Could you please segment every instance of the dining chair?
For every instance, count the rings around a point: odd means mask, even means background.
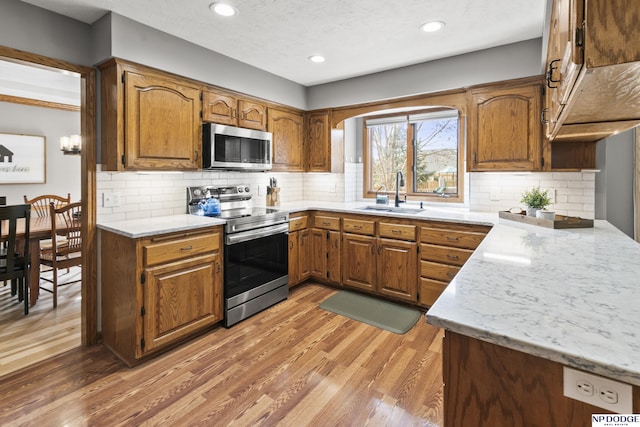
[[[51,267],[53,273],[51,280],[47,277],[41,277],[40,285],[40,289],[49,292],[53,294],[53,306],[57,308],[57,291],[59,286],[80,282],[81,279],[71,281],[59,284],[58,269],[68,269],[69,267],[82,265],[82,261],[81,212],[81,202],[71,203],[61,207],[56,207],[55,202],[50,202],[51,234],[52,245],[49,251],[41,251],[41,255],[40,262],[45,265]],[[57,244],[57,240],[61,238],[65,239],[65,244],[61,245]],[[48,282],[52,285],[50,289],[48,286],[42,286],[43,281]],[[60,225],[65,224],[61,227],[58,227],[58,221],[61,221]]]
[[[6,243],[0,251],[0,281],[4,281],[11,280],[12,286],[12,294],[18,293],[18,301],[24,300],[24,314],[27,315],[29,311],[29,250],[30,216],[31,210],[29,205],[25,204],[24,205],[0,206],[0,234]],[[24,219],[24,231],[23,235],[18,236],[18,230],[17,225],[19,219]]]
[[[71,201],[70,193],[68,193],[66,198],[61,196],[53,195],[44,195],[38,196],[32,199],[28,199],[26,195],[23,196],[24,200],[24,203],[31,205],[32,213],[39,217],[46,217],[50,215],[50,204],[54,203],[56,207],[61,207],[65,205],[68,205]]]
[[[38,196],[32,199],[28,199],[26,195],[23,194],[24,202],[31,205],[32,213],[39,217],[46,217],[50,216],[50,204],[54,202],[56,208],[68,205],[72,200],[69,192],[66,197],[55,195],[44,195]],[[41,259],[43,253],[47,253],[51,251],[52,241],[51,239],[44,239],[40,241]],[[58,246],[66,245],[66,240],[60,235],[56,241]]]

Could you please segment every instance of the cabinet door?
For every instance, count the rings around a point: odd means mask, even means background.
[[[169,79],[139,74],[127,71],[125,75],[125,169],[195,169],[199,168],[198,153],[200,145],[200,114],[199,88],[191,87]]]
[[[349,286],[373,292],[375,290],[376,268],[374,267],[376,260],[376,238],[374,237],[344,233],[342,240],[342,270],[343,284]]]
[[[217,253],[149,268],[145,270],[145,282],[143,286],[143,341],[139,345],[143,354],[171,343],[207,326],[215,324],[222,319],[222,267],[220,254]]]
[[[248,100],[240,99],[238,102],[238,127],[260,130],[264,131],[267,127],[267,121],[266,106],[263,104]]]
[[[235,97],[221,93],[209,91],[203,91],[203,121],[221,124],[225,124],[235,126],[237,125],[237,100]]]
[[[327,249],[327,243],[328,235],[325,230],[315,228],[311,230],[311,242],[312,244],[310,262],[310,272],[311,276],[321,279],[326,279],[327,273],[327,260],[328,256]]]
[[[561,113],[568,100],[569,95],[576,81],[584,60],[584,50],[576,38],[576,34],[581,31],[584,14],[584,0],[555,0],[553,6],[549,31],[549,40],[548,44],[546,78],[547,89],[545,93],[545,112],[544,117],[546,125],[546,136],[550,137],[558,133],[558,120]]]
[[[379,292],[384,295],[390,296],[412,302],[417,302],[417,281],[418,277],[417,264],[417,244],[413,242],[409,242],[389,239],[379,239],[379,253],[377,262],[378,270],[378,276]]]
[[[294,286],[300,282],[299,275],[299,265],[298,232],[290,232],[288,238],[289,249],[288,258],[288,264],[289,286],[290,287]]]
[[[272,166],[274,171],[304,171],[303,127],[303,119],[302,115],[283,111],[275,109],[269,109],[268,129],[273,135],[273,153]]]
[[[307,150],[307,171],[312,172],[331,172],[331,148],[330,133],[329,112],[308,113],[307,120],[307,142],[306,146]]]
[[[299,281],[301,282],[309,278],[311,273],[310,267],[312,266],[310,261],[312,254],[312,249],[311,234],[309,230],[302,230],[298,232],[298,259]]]
[[[471,93],[468,145],[469,149],[468,165],[469,171],[491,171],[495,170],[516,171],[535,171],[541,168],[542,147],[540,113],[541,109],[541,86],[533,85],[499,88],[488,88],[474,89]]]
[[[327,252],[328,250],[327,267],[327,279],[332,283],[337,284],[341,284],[341,233],[337,231],[328,231],[329,238],[328,239],[328,245]]]

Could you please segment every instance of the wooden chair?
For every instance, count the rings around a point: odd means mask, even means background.
[[[12,280],[12,294],[18,293],[18,297],[19,301],[24,300],[24,312],[26,316],[29,311],[29,250],[30,214],[31,210],[29,205],[0,206],[0,234],[6,243],[0,251],[0,281]],[[18,219],[25,219],[24,236],[17,237],[17,225]]]
[[[66,198],[60,196],[54,195],[41,195],[29,200],[26,195],[23,196],[24,200],[24,203],[31,205],[32,213],[39,217],[46,217],[50,215],[50,204],[54,203],[56,207],[61,207],[69,204],[71,201],[70,193],[68,193]]]
[[[23,194],[24,202],[31,205],[32,214],[39,217],[46,217],[50,216],[50,204],[54,203],[57,208],[68,205],[71,201],[70,193],[68,193],[66,198],[61,196],[53,195],[41,195],[29,200],[26,195]],[[52,239],[44,239],[40,241],[41,259],[44,254],[49,254],[51,251],[52,243]],[[60,246],[66,244],[66,240],[60,235],[57,240],[57,244]]]
[[[57,288],[60,286],[58,282],[58,270],[82,265],[82,254],[81,249],[82,245],[81,228],[81,202],[71,203],[63,207],[56,208],[55,203],[50,202],[51,234],[52,246],[50,251],[47,252],[41,251],[41,263],[52,268],[53,274],[52,279],[42,277],[40,287],[43,290],[53,294],[53,306],[57,308]],[[66,230],[58,231],[56,221],[64,221]],[[63,245],[57,244],[57,240],[63,237],[67,242]],[[52,284],[51,288],[41,286],[43,280]],[[64,283],[64,285],[80,282],[81,278],[73,281]]]

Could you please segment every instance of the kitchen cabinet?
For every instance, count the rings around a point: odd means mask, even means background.
[[[196,333],[214,325],[223,319],[222,306],[223,302],[222,287],[223,276],[222,247],[223,231],[221,225],[184,232],[164,234],[135,239],[105,230],[101,231],[102,308],[103,343],[130,366],[149,355],[175,344]]]
[[[330,110],[322,110],[309,112],[305,114],[305,129],[306,165],[305,170],[308,172],[323,172],[344,173],[344,137],[342,129],[331,129],[330,122]]]
[[[289,247],[289,251],[288,255],[289,261],[288,273],[289,277],[289,287],[292,287],[304,281],[310,277],[310,269],[309,262],[311,255],[312,244],[311,244],[310,233],[308,229],[308,215],[304,214],[294,214],[290,217],[289,228],[289,237],[288,241]]]
[[[203,121],[240,127],[265,131],[267,127],[267,108],[265,104],[251,99],[240,97],[235,94],[212,89],[208,89],[203,92],[202,107],[203,112],[202,119]]]
[[[469,102],[467,171],[536,171],[542,168],[542,145],[540,115],[541,107],[541,93],[542,82],[536,77],[535,79],[523,79],[497,84],[471,88],[468,94]]]
[[[431,306],[464,264],[489,231],[490,227],[466,225],[433,224],[420,226],[420,279],[418,304],[425,306]]]
[[[547,137],[553,141],[596,141],[618,132],[626,130],[640,123],[640,92],[636,89],[640,71],[640,47],[637,42],[640,38],[640,30],[632,13],[619,13],[637,9],[637,2],[633,0],[555,0],[553,4],[549,32],[546,62],[547,67],[546,78],[547,83],[543,118]]]
[[[304,132],[304,118],[302,114],[273,108],[268,108],[268,131],[273,133],[273,144],[272,171],[302,172],[305,168]]]
[[[312,255],[310,258],[311,266],[310,276],[327,281],[333,284],[340,284],[341,280],[341,265],[340,261],[341,249],[341,242],[340,221],[340,217],[314,214],[314,226],[311,232],[312,248]]]
[[[343,285],[396,299],[415,302],[417,298],[417,245],[415,241],[415,225],[410,225],[382,222],[378,223],[379,233],[375,237],[374,232],[376,225],[374,221],[367,219],[344,218],[344,223],[342,264],[343,268]]]
[[[101,141],[102,159],[102,170],[116,171],[131,170],[195,170],[199,168],[199,155],[201,144],[200,117],[200,88],[192,82],[169,74],[114,59],[100,65],[102,106],[101,113],[102,137]]]

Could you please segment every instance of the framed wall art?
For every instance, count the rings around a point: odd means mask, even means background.
[[[0,184],[22,184],[45,183],[46,179],[46,154],[45,137],[31,135],[0,133]]]

